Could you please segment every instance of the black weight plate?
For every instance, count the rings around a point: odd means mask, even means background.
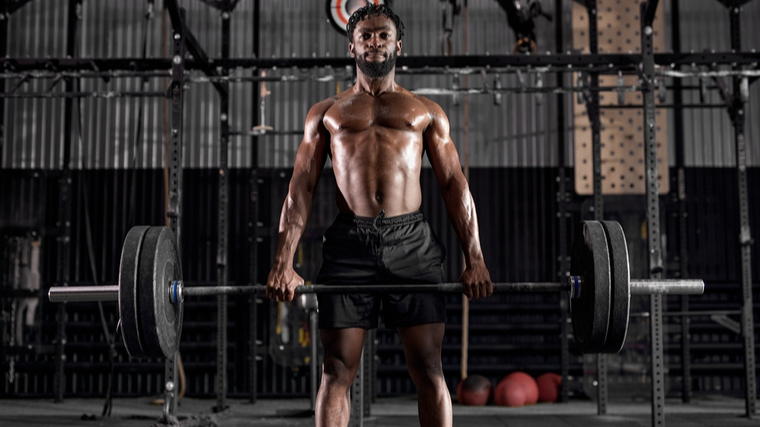
[[[619,223],[612,221],[604,221],[602,224],[606,233],[610,257],[611,277],[611,305],[609,326],[603,352],[614,354],[620,352],[625,342],[629,320],[630,304],[630,275],[629,262],[626,239],[622,228]]]
[[[138,285],[142,316],[141,320],[143,343],[146,354],[151,358],[172,357],[178,349],[182,323],[183,307],[181,303],[175,304],[170,303],[168,288],[173,280],[181,280],[181,268],[176,247],[174,235],[168,227],[152,227],[146,232],[140,256],[139,278]]]
[[[585,221],[576,228],[571,257],[571,275],[580,276],[582,280],[581,293],[580,297],[571,299],[572,326],[576,345],[581,353],[600,353],[604,347],[609,322],[610,306],[610,271],[608,247],[605,233],[601,224],[597,221]]]
[[[138,226],[133,228],[127,233],[122,250],[119,269],[119,314],[122,336],[125,347],[129,355],[134,358],[143,358],[147,357],[142,344],[141,337],[142,333],[139,326],[141,314],[139,307],[138,292],[138,275],[139,257],[144,235],[150,227],[146,226]]]

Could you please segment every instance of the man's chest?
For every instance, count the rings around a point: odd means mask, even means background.
[[[408,96],[388,95],[375,98],[367,95],[359,95],[340,100],[325,114],[324,123],[332,135],[345,132],[356,133],[374,129],[379,130],[392,130],[418,132],[422,132],[429,122],[429,113],[422,102]]]

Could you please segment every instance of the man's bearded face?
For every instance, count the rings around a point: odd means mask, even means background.
[[[397,55],[394,49],[391,53],[379,51],[370,51],[366,52],[362,55],[356,55],[355,60],[358,67],[366,76],[372,79],[383,77],[389,74],[391,70],[395,67]],[[366,57],[373,53],[386,57],[383,61],[369,61]]]

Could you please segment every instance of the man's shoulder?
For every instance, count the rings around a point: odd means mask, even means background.
[[[430,99],[426,97],[404,89],[405,93],[412,98],[420,102],[432,113],[438,113],[443,111],[439,104]]]
[[[424,96],[410,92],[409,92],[412,97],[424,105],[427,111],[431,118],[446,118],[446,115],[442,107],[436,102]]]
[[[321,116],[325,114],[327,110],[335,104],[338,100],[340,95],[336,95],[331,97],[324,99],[314,104],[311,108],[309,113],[310,115],[315,114]]]

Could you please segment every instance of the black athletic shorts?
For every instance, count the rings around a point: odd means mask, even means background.
[[[376,218],[360,217],[341,213],[324,234],[323,251],[323,263],[316,282],[327,285],[410,284],[439,283],[443,281],[443,263],[446,257],[446,251],[425,220],[420,211],[409,214],[386,218],[383,212]],[[445,299],[442,293],[393,293],[384,295],[376,294],[318,294],[319,312],[319,328],[326,329],[358,327],[368,329],[377,327],[379,310],[382,302],[386,328],[392,328],[445,322]]]

